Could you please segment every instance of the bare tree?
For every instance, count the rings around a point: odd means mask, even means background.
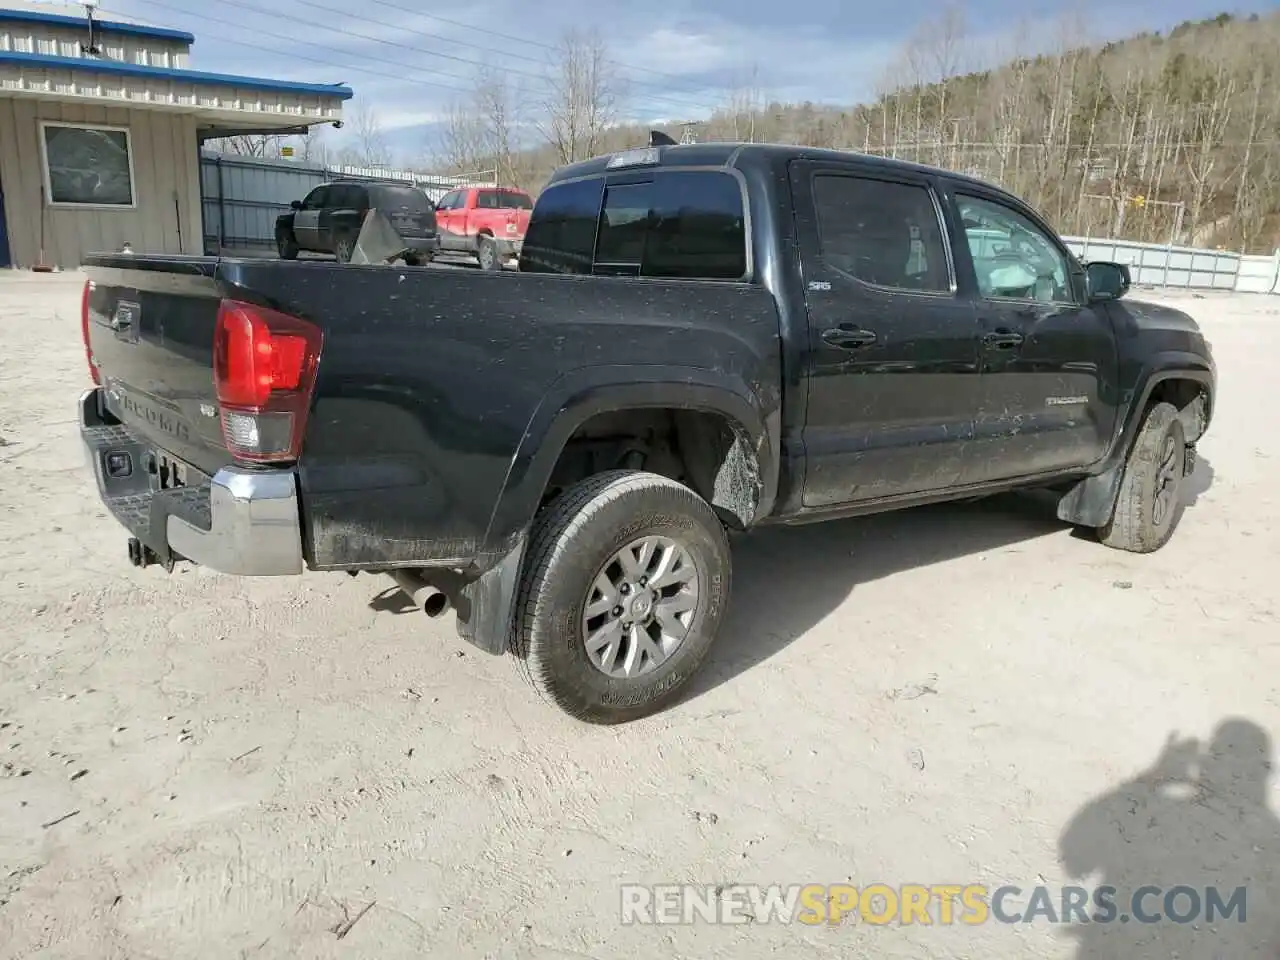
[[[377,111],[372,105],[360,103],[352,110],[348,124],[351,131],[348,143],[339,153],[339,161],[350,165],[368,167],[384,165],[390,163],[390,150],[385,137]]]
[[[282,137],[275,135],[250,135],[246,134],[217,139],[213,142],[221,152],[229,153],[243,156],[259,158],[278,156],[280,144]]]
[[[729,99],[728,110],[731,129],[731,140],[755,142],[757,135],[757,122],[762,106],[763,97],[759,77],[759,64],[753,63],[731,90]]]
[[[500,184],[517,185],[521,179],[516,167],[518,108],[516,95],[505,74],[489,67],[482,67],[477,74],[474,97],[474,102],[485,156],[494,168],[496,178]]]
[[[594,156],[606,129],[615,119],[618,100],[618,78],[610,65],[606,43],[598,32],[574,30],[565,33],[560,42],[547,77],[547,93],[544,104],[545,115],[538,125],[547,141],[554,147],[560,163],[568,163]]]
[[[309,127],[305,135],[299,137],[298,155],[299,159],[305,162],[323,165],[327,165],[329,161],[329,145],[323,127]]]
[[[469,96],[451,103],[446,110],[438,145],[436,165],[451,173],[463,173],[478,169],[483,164],[484,142],[484,133],[481,122],[474,109],[473,98]]]

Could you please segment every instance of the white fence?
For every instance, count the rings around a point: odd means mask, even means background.
[[[1108,261],[1129,264],[1134,284],[1187,289],[1211,289],[1246,292],[1280,294],[1280,249],[1270,256],[1248,256],[1233,252],[1100,238],[1066,237],[1064,242],[1081,260]]]

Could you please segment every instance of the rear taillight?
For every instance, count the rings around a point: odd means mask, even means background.
[[[239,459],[258,462],[296,460],[300,455],[323,339],[320,329],[304,320],[253,304],[224,299],[220,305],[214,339],[214,376],[224,438],[229,451]]]
[[[82,294],[81,313],[81,324],[83,345],[91,379],[95,385],[100,385],[100,376],[93,355],[90,343],[90,298],[94,286],[92,281],[86,281]]]

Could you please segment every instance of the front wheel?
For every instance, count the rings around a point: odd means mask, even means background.
[[[653,473],[612,471],[583,480],[550,503],[535,525],[520,584],[512,646],[534,688],[574,717],[596,724],[615,724],[651,715],[676,699],[700,665],[715,637],[730,593],[731,563],[727,534],[711,507],[688,487]]]
[[[1157,403],[1147,412],[1137,438],[1126,461],[1115,508],[1111,520],[1099,530],[1100,539],[1107,546],[1135,553],[1149,553],[1159,549],[1170,539],[1182,513],[1181,488],[1187,454],[1184,429],[1176,408],[1168,403]]]
[[[282,231],[277,234],[277,243],[278,253],[281,259],[288,260],[293,260],[297,259],[299,252],[299,247],[292,232],[286,231]]]

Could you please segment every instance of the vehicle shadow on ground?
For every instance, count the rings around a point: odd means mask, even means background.
[[[1219,724],[1208,743],[1171,734],[1162,752],[1150,768],[1089,802],[1074,815],[1060,835],[1058,856],[1067,875],[1090,895],[1082,915],[1061,916],[1077,945],[1076,960],[1167,960],[1171,957],[1280,958],[1280,820],[1267,804],[1273,746],[1266,731],[1251,720],[1230,717]],[[1112,910],[1097,901],[1099,889],[1113,887]],[[1061,910],[1061,898],[1050,896],[1054,909]],[[1018,903],[1010,912],[1022,912],[1027,905]]]
[[[903,571],[948,561],[1069,530],[1056,516],[1057,494],[1031,491],[967,502],[926,506],[867,517],[792,527],[769,527],[734,537],[732,599],[718,638],[701,669],[691,681],[687,701],[709,691],[770,658],[803,635],[842,604],[859,584],[875,581]],[[1213,481],[1214,472],[1202,456],[1192,477],[1183,487],[1183,504],[1191,508]],[[1094,538],[1093,531],[1076,531],[1077,536]]]
[[[397,586],[392,586],[379,593],[368,602],[368,606],[371,610],[399,615],[415,613],[422,614],[422,609],[415,605],[410,597]]]

